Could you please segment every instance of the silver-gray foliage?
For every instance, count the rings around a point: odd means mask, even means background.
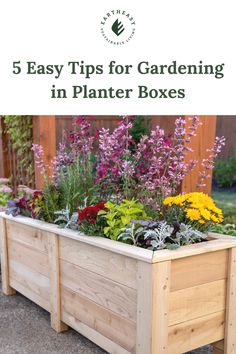
[[[194,229],[189,225],[181,223],[176,228],[176,225],[171,225],[164,221],[140,221],[142,220],[133,222],[127,227],[122,229],[120,234],[117,239],[124,242],[147,248],[152,250],[171,249],[175,249],[181,246],[195,243],[200,242],[206,239],[206,235],[199,231]]]
[[[57,223],[59,223],[61,227],[65,228],[69,228],[73,230],[78,230],[78,213],[73,213],[70,217],[70,210],[67,206],[66,209],[64,209],[54,212],[55,215],[59,215],[58,216],[54,221],[55,225]]]

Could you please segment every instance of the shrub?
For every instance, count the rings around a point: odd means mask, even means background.
[[[217,233],[227,235],[236,236],[236,224],[216,224],[211,227],[211,231]]]
[[[105,206],[107,210],[101,211],[98,213],[104,217],[107,225],[104,228],[104,234],[109,238],[116,240],[118,235],[121,233],[121,229],[125,227],[130,224],[132,220],[143,218],[144,219],[149,219],[144,210],[144,206],[138,202],[134,200],[123,200],[122,204],[116,205],[110,202],[106,202]]]
[[[225,160],[220,159],[216,161],[215,166],[213,172],[213,177],[219,187],[226,188],[232,187],[236,179],[236,154]]]

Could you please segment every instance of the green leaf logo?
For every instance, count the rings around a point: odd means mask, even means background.
[[[122,23],[122,22],[117,19],[113,24],[112,27],[111,26],[113,32],[118,36],[122,35],[121,34],[125,29]]]

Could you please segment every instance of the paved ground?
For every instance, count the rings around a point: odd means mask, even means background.
[[[26,298],[18,294],[10,297],[3,296],[0,290],[0,354],[103,354],[107,353],[73,330],[70,330],[62,334],[57,334],[50,326],[49,314]],[[199,354],[210,354],[210,348],[203,348],[190,353]]]

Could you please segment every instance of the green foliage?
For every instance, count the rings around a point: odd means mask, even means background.
[[[45,179],[43,194],[43,197],[40,203],[39,207],[41,211],[41,219],[50,223],[53,223],[55,219],[55,212],[61,209],[60,207],[59,200],[59,194],[54,184],[53,185],[49,179]]]
[[[100,211],[98,215],[102,215],[106,220],[107,225],[104,229],[104,234],[109,238],[116,240],[118,235],[120,234],[122,229],[130,224],[132,220],[142,219],[144,220],[149,218],[144,210],[144,206],[140,203],[134,200],[124,200],[120,205],[116,205],[108,201],[105,205],[108,210],[106,211]]]
[[[104,237],[104,229],[106,226],[106,222],[104,218],[101,215],[97,217],[96,222],[97,223],[92,224],[88,221],[84,220],[79,226],[79,231],[80,231],[86,235],[89,236],[99,236]]]
[[[223,191],[212,191],[212,196],[217,204],[220,209],[221,207],[223,214],[224,218],[223,223],[226,224],[235,224],[236,226],[236,194],[235,192]]]
[[[130,130],[130,132],[132,136],[135,143],[138,143],[143,135],[147,135],[149,134],[151,129],[151,125],[150,123],[151,117],[147,116],[136,116],[134,121],[133,122],[133,126]]]
[[[0,192],[0,207],[5,207],[7,206],[7,202],[9,199],[9,195],[8,193]]]
[[[217,233],[227,235],[236,236],[236,224],[215,224],[211,229],[211,231]]]
[[[235,181],[236,179],[236,154],[225,160],[221,160],[221,159],[216,161],[215,166],[213,172],[213,176],[219,187],[226,188],[231,187]]]
[[[13,177],[17,179],[17,184],[27,183],[29,185],[34,185],[34,164],[33,155],[31,151],[31,148],[33,141],[32,125],[33,126],[32,120],[32,116],[3,116],[5,125],[5,131],[9,136],[14,150],[15,150],[18,163],[19,163],[20,167],[16,176]]]
[[[79,157],[76,162],[69,166],[64,167],[61,171],[58,182],[57,188],[59,196],[59,201],[60,209],[64,209],[68,208],[72,212],[78,209],[79,206],[86,204],[90,205],[95,201],[96,197],[96,193],[94,193],[95,188],[94,179],[94,172],[92,168],[92,161],[87,161],[86,165]]]

